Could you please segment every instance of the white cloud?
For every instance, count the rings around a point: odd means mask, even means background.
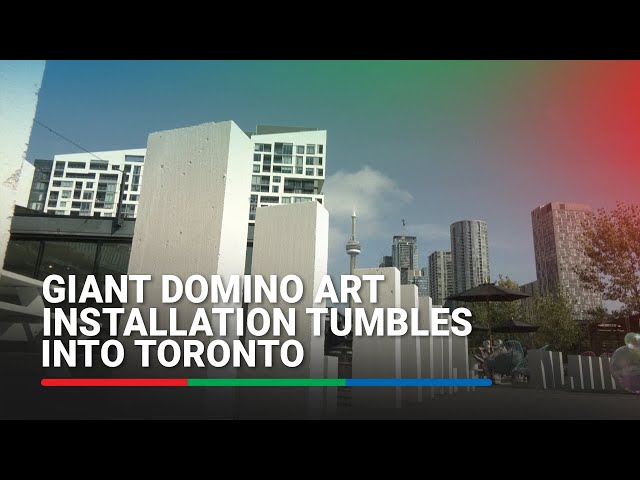
[[[325,194],[328,210],[335,216],[350,216],[354,208],[357,210],[358,217],[363,219],[363,223],[371,219],[379,218],[381,214],[399,204],[405,204],[411,202],[413,198],[410,193],[400,188],[394,181],[375,169],[365,166],[356,172],[347,172],[340,170],[326,178],[323,190]]]
[[[329,272],[343,272],[348,264],[344,249],[351,232],[351,214],[355,208],[358,218],[357,237],[364,244],[368,239],[379,238],[382,233],[389,229],[384,220],[388,214],[401,208],[413,200],[412,195],[398,186],[397,183],[379,171],[373,169],[366,165],[358,171],[352,173],[341,170],[326,178],[323,190],[325,197],[325,205],[330,213],[329,254]]]

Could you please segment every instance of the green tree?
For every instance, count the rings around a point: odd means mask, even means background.
[[[565,352],[565,353],[574,351],[580,347],[582,339],[582,334],[575,321],[572,314],[572,309],[573,305],[571,299],[563,292],[553,294],[539,295],[534,298],[534,314],[537,318],[537,324],[539,328],[535,335],[534,340],[537,347],[548,344],[552,350]]]
[[[581,249],[586,257],[586,263],[576,269],[581,281],[587,286],[602,293],[605,300],[619,301],[624,305],[623,314],[632,315],[640,313],[640,205],[629,205],[619,202],[611,212],[600,209],[587,221],[583,223],[584,231],[581,242]]]

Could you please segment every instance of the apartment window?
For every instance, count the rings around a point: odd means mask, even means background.
[[[281,177],[279,176],[274,176],[273,178],[273,182],[276,183],[280,183],[281,181]]]
[[[322,166],[323,164],[323,159],[320,157],[318,157],[317,160],[317,165]]]
[[[272,193],[278,193],[279,191],[279,186],[272,186]]]
[[[126,172],[130,172],[131,170],[131,165],[125,165],[124,170]]]
[[[75,190],[73,195],[73,199],[81,199],[81,190]]]
[[[323,145],[318,145],[318,154],[323,154]]]
[[[93,198],[93,192],[91,191],[85,191],[83,194],[82,199],[85,200],[92,200]]]
[[[314,174],[314,169],[312,168],[307,168],[306,171],[306,176],[313,176]]]
[[[137,194],[130,194],[129,197],[129,201],[138,201],[139,197],[139,195]]]
[[[303,168],[301,167],[296,167],[296,174],[302,174],[303,172]]]
[[[59,192],[57,191],[51,191],[50,195],[50,199],[57,199],[58,197]]]
[[[291,174],[292,172],[292,167],[287,167],[283,166],[281,172],[281,173],[286,174]]]
[[[271,144],[262,144],[258,143],[256,144],[255,145],[255,151],[258,152],[271,152]]]
[[[285,143],[275,143],[274,153],[277,154],[286,154],[291,155],[293,152],[293,144]]]
[[[261,154],[257,153],[258,154],[254,154],[253,161],[256,162],[260,162],[261,160]]]
[[[253,165],[253,173],[259,173],[260,171],[260,165]]]
[[[314,161],[315,157],[309,156],[306,159],[306,165],[314,165]]]
[[[291,197],[282,197],[281,203],[284,204],[290,204],[291,202]]]
[[[279,203],[278,197],[268,196],[262,196],[261,198],[261,202],[272,204],[276,204]]]
[[[95,173],[67,173],[65,178],[72,179],[95,179]]]
[[[71,207],[74,208],[80,208],[81,204],[81,202],[72,202]]]
[[[66,188],[72,188],[74,184],[74,182],[70,181],[62,181],[61,183],[61,187]]]
[[[119,170],[119,166],[117,165],[112,165],[111,169],[114,170]]]
[[[137,191],[135,192],[139,191],[139,184],[133,184],[131,187],[131,191]]]
[[[41,182],[37,182],[35,188],[33,189],[38,190],[46,190],[47,188],[47,183]]]
[[[304,160],[302,156],[296,156],[296,165],[298,166],[302,166]]]
[[[69,167],[67,168],[73,168],[82,169],[86,168],[86,162],[69,162],[67,166]]]
[[[272,156],[270,155],[265,154],[263,157],[263,164],[271,164]],[[277,158],[278,156],[276,154],[274,161],[274,163],[277,163]]]
[[[108,161],[101,161],[95,160],[90,162],[89,170],[107,170],[108,168]]]
[[[310,145],[310,144],[306,146],[306,154],[311,155],[315,155],[315,145]]]
[[[54,181],[52,184],[53,187],[60,187],[61,185],[61,181]]]
[[[137,165],[138,166],[134,166],[134,175],[139,175],[141,172],[141,166]]]
[[[263,165],[262,170],[264,172],[271,172],[271,166],[269,165]]]
[[[322,176],[323,176],[323,169],[318,169],[317,171],[317,175]]]
[[[304,154],[305,152],[305,146],[303,145],[300,145],[296,146],[296,153],[300,155]]]
[[[140,163],[144,162],[144,156],[136,155],[125,155],[125,162],[131,162]]]
[[[59,202],[59,207],[62,208],[66,208],[67,204],[68,203],[64,201],[60,201],[62,202]]]
[[[51,208],[55,208],[57,205],[57,199],[50,199],[48,203],[48,207]]]
[[[61,198],[66,199],[72,198],[71,197],[71,190],[63,190],[61,193]]]
[[[86,184],[86,188],[93,188],[93,182],[87,182]]]

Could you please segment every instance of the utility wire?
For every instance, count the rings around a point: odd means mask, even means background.
[[[52,133],[58,136],[89,154],[99,160],[104,161],[104,160],[100,158],[93,153],[68,138],[57,132],[51,128],[46,125],[45,125],[36,119],[34,119],[34,123],[36,123],[50,131]]]

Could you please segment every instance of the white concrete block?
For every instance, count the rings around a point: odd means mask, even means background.
[[[324,418],[330,418],[335,417],[337,410],[337,387],[324,387]],[[324,378],[338,378],[338,357],[330,356],[324,356]]]
[[[435,378],[434,373],[434,358],[433,337],[429,331],[430,336],[419,337],[420,347],[420,378]],[[432,301],[431,297],[428,296],[424,297],[419,297],[419,323],[420,329],[424,329],[429,330]],[[434,398],[436,390],[432,387],[421,387],[420,395],[424,398],[428,394],[429,398]]]
[[[409,331],[402,337],[401,344],[401,378],[419,378],[419,371],[421,370],[420,345],[420,337],[414,336]],[[411,309],[419,307],[418,298],[418,289],[416,285],[401,285],[400,289],[401,293],[401,308],[407,312],[408,325],[410,325]],[[402,405],[412,405],[422,400],[421,387],[402,387]]]
[[[305,354],[304,360],[300,366],[293,368],[285,366],[280,360],[280,348],[274,348],[273,366],[268,368],[261,363],[254,368],[242,368],[242,376],[262,378],[321,378],[325,375],[324,330],[320,336],[313,336],[312,316],[306,313],[306,308],[326,306],[324,300],[320,305],[313,302],[323,276],[327,274],[329,214],[325,207],[316,201],[292,204],[276,205],[257,209],[252,264],[252,275],[262,275],[268,279],[269,275],[276,275],[281,279],[287,275],[297,275],[304,285],[304,293],[300,301],[295,304],[290,304],[281,299],[275,304],[265,302],[249,304],[248,310],[259,307],[272,314],[274,308],[279,308],[286,312],[291,308],[295,308],[296,322],[296,339],[302,344]],[[267,414],[277,416],[321,417],[323,407],[323,389],[318,387],[302,388],[284,388],[242,389],[242,410],[249,415],[263,416]],[[275,337],[270,333],[261,337],[246,336],[247,340],[278,340],[282,343],[289,338],[285,334]]]
[[[149,319],[149,308],[158,308],[159,328],[168,328],[168,308],[177,307],[179,328],[188,328],[193,320],[196,309],[207,304],[196,305],[184,298],[174,304],[162,305],[161,276],[168,274],[176,275],[184,281],[191,275],[199,274],[209,279],[211,275],[221,275],[225,280],[231,275],[242,275],[244,271],[250,191],[252,143],[248,136],[233,122],[221,122],[153,133],[149,137],[145,162],[145,176],[140,195],[139,214],[135,229],[128,270],[129,274],[150,274],[153,280],[146,285],[144,305],[127,305],[141,308],[144,318]],[[193,368],[189,373],[178,367],[170,370],[160,367],[154,374],[165,376],[236,377],[236,370],[230,365],[223,368]],[[215,399],[215,414],[225,415],[233,406],[233,389],[206,389]],[[140,365],[139,350],[132,346],[135,337],[129,337],[123,340],[127,348],[128,368],[136,369]],[[242,320],[228,316],[228,331],[235,333],[235,322]],[[219,332],[219,316],[212,316],[213,332]],[[143,372],[145,376],[153,376],[154,364]],[[230,303],[224,307],[238,308],[243,305]],[[231,341],[236,337],[229,334],[224,340]],[[203,336],[199,338],[207,344],[209,339]],[[181,343],[183,337],[175,339]]]
[[[401,337],[378,336],[353,336],[352,378],[401,378]],[[372,317],[374,308],[401,308],[400,271],[395,267],[390,268],[364,268],[355,270],[354,274],[360,277],[364,275],[384,275],[385,280],[378,283],[378,300],[375,305],[370,302],[368,289],[364,288],[359,291],[363,303],[358,307],[363,308],[368,318]],[[354,408],[399,408],[401,404],[401,389],[397,387],[358,387],[352,389],[352,400]]]

